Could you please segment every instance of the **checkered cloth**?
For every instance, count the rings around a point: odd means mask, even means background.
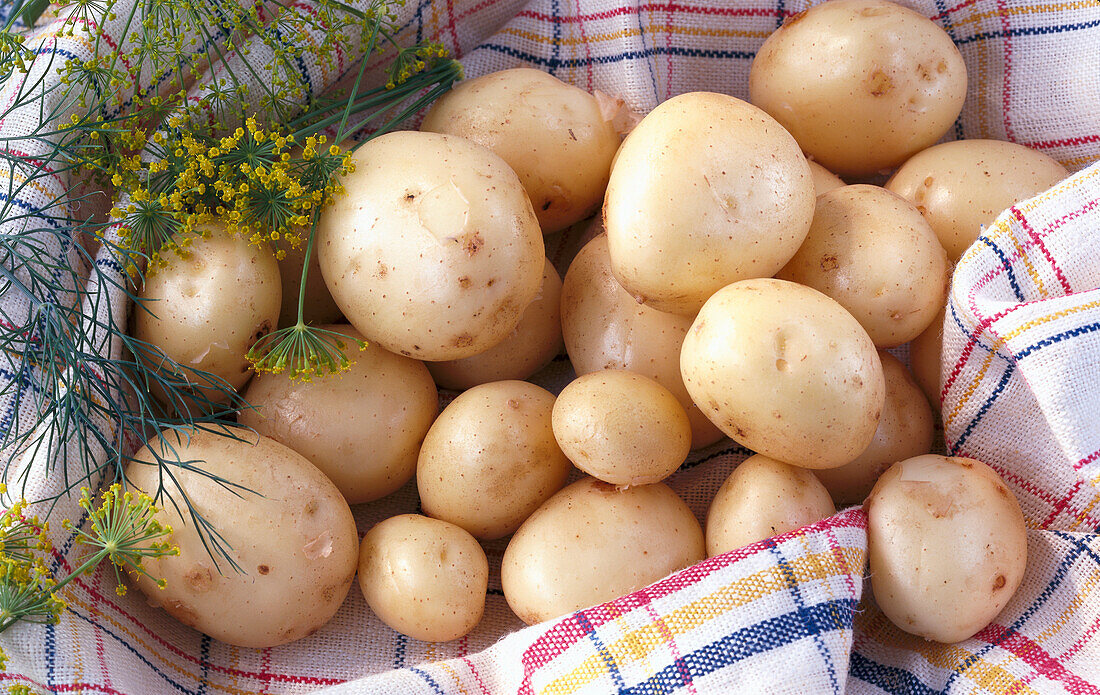
[[[1028,571],[1018,594],[990,626],[962,644],[943,646],[909,636],[890,625],[865,592],[866,518],[860,508],[701,563],[624,598],[525,629],[503,602],[498,574],[492,574],[485,618],[471,636],[435,646],[407,639],[378,622],[355,588],[331,624],[301,642],[270,649],[242,649],[219,643],[182,626],[135,595],[117,597],[109,573],[78,579],[65,592],[70,606],[57,626],[19,625],[0,637],[12,659],[0,683],[24,684],[36,691],[94,693],[305,693],[329,686],[332,693],[832,693],[1100,693],[1100,350],[1100,163],[1100,105],[1100,2],[1088,0],[1040,4],[1017,0],[905,0],[945,28],[962,50],[970,75],[970,94],[952,137],[988,137],[1016,141],[1045,151],[1080,173],[1048,192],[1006,211],[958,263],[945,328],[943,409],[947,450],[985,460],[1002,474],[1019,498],[1030,527]],[[625,3],[612,0],[411,0],[403,11],[404,37],[438,38],[462,58],[470,76],[522,64],[540,67],[584,88],[620,95],[639,111],[684,91],[706,89],[746,97],[748,69],[755,50],[784,18],[809,6],[807,0],[711,0]],[[746,452],[726,442],[694,454],[670,482],[701,518],[712,494]],[[110,44],[112,27],[83,26],[71,38],[48,26],[37,34],[43,52],[88,57],[98,33]],[[415,486],[408,486],[388,499],[355,509],[360,532],[387,516],[416,509]],[[340,79],[352,65],[327,74],[306,55],[302,76],[316,94]],[[56,527],[54,570],[71,571],[75,557],[71,535]],[[57,190],[23,190],[7,206],[33,215]],[[558,389],[571,377],[567,359],[560,357],[535,380]],[[547,240],[547,254],[564,264],[572,240],[557,234]],[[0,122],[0,137],[29,122],[18,113]],[[12,423],[11,398],[0,403],[0,427]],[[488,543],[489,564],[498,564],[505,542]],[[135,79],[148,84],[160,79],[135,66]],[[62,175],[40,185],[65,190]],[[70,249],[59,243],[56,256],[71,259]],[[56,483],[36,481],[43,493]]]

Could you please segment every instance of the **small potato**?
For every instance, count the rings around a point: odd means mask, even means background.
[[[538,293],[545,256],[537,221],[518,178],[503,160],[483,147],[455,136],[404,131],[387,134],[365,143],[352,157],[357,169],[343,179],[348,194],[337,198],[322,214],[315,234],[320,264],[328,289],[349,322],[368,338],[390,351],[423,360],[454,360],[478,354],[504,340],[515,329],[522,313]]]
[[[161,485],[174,504],[161,497],[155,519],[173,530],[167,540],[180,554],[143,561],[150,576],[167,580],[162,590],[148,576],[130,576],[151,604],[160,606],[183,623],[226,643],[256,649],[283,644],[310,635],[330,620],[346,598],[356,571],[357,530],[348,504],[325,475],[302,456],[274,440],[238,428],[219,434],[196,429],[181,435],[167,430],[150,440],[126,467],[125,478],[136,488],[154,496]],[[210,542],[209,532],[201,537],[184,501],[184,494],[198,514],[220,534],[222,546],[240,569],[239,573],[222,557],[216,565],[203,541]],[[174,479],[159,475],[158,458],[169,462],[192,461],[195,468],[169,467]],[[215,481],[213,475],[231,482],[234,488]]]
[[[976,139],[944,143],[919,152],[903,164],[886,184],[886,188],[911,201],[925,217],[953,262],[977,239],[982,228],[989,226],[1000,213],[1015,204],[1048,189],[1068,175],[1064,167],[1048,155],[1021,145],[1003,141]]]
[[[427,369],[440,387],[453,390],[464,390],[474,386],[495,381],[526,379],[550,363],[562,348],[560,309],[561,279],[550,261],[544,263],[541,291],[524,311],[514,331],[500,343],[480,354],[459,360],[427,363]]]
[[[776,277],[812,287],[834,299],[858,319],[878,347],[894,347],[910,340],[926,328],[946,299],[951,269],[946,253],[933,232],[917,210],[907,201],[877,186],[853,185],[833,190],[819,197],[809,235],[798,252]]]
[[[639,589],[681,569],[705,559],[704,533],[689,508],[671,489],[661,483],[622,489],[587,477],[565,488],[540,507],[513,536],[504,554],[501,572],[502,590],[511,609],[529,625],[613,599]]]
[[[820,196],[834,189],[842,187],[846,185],[840,178],[815,161],[809,160],[809,164],[810,168],[816,196]]]
[[[838,303],[815,290],[782,280],[756,279],[731,284],[709,299],[689,330],[681,352],[681,372],[690,395],[711,420],[736,441],[757,452],[786,463],[807,468],[833,468],[852,460],[870,445],[885,401],[885,386],[881,363],[870,339],[856,320]]]
[[[881,474],[893,464],[931,451],[934,437],[934,417],[925,397],[903,364],[887,352],[879,351],[885,378],[886,395],[884,408],[872,442],[864,452],[853,461],[840,467],[815,471],[817,476],[838,504],[859,504],[864,500]]]
[[[422,508],[425,514],[457,525],[482,540],[499,538],[514,532],[535,509],[563,486],[572,466],[554,439],[552,427],[553,394],[535,385],[520,381],[501,381],[475,387],[461,394],[445,408],[427,434],[420,451],[416,474]]]
[[[359,352],[351,342],[362,336],[349,325],[330,325],[321,327],[348,336],[348,353],[353,360],[350,369],[336,377],[307,382],[294,381],[284,374],[261,373],[252,381],[244,395],[253,408],[241,410],[239,422],[294,449],[312,462],[334,482],[350,505],[372,501],[394,492],[414,475],[420,446],[438,412],[438,393],[427,369],[419,361],[391,353],[372,343]]]
[[[903,631],[943,643],[954,643],[967,639],[990,623],[1008,602],[1022,581],[1026,563],[1027,537],[1024,518],[1016,498],[996,472],[980,461],[928,454],[897,463],[880,478],[867,501],[870,577],[875,600],[886,616]]]
[[[578,377],[560,393],[553,407],[552,421],[555,438],[564,453],[579,469],[600,480],[623,487],[657,483],[672,474],[685,460],[690,450],[691,428],[685,411],[672,393],[651,378],[621,370],[602,370]]]
[[[302,230],[303,237],[299,248],[294,248],[288,244],[283,244],[282,248],[285,252],[285,257],[278,261],[282,288],[282,301],[278,323],[278,327],[286,327],[295,325],[298,319],[298,303],[301,285],[301,279],[309,230]],[[303,307],[304,320],[308,324],[315,325],[337,323],[341,317],[341,312],[325,284],[319,263],[317,249],[313,248],[311,256],[309,272],[306,281],[306,288]]]
[[[436,102],[425,117],[420,130],[461,136],[488,148],[505,160],[515,171],[528,194],[544,233],[555,232],[587,217],[599,206],[606,188],[612,160],[620,144],[620,135],[593,95],[540,70],[519,68],[496,72],[461,82]]]
[[[911,341],[909,349],[911,367],[917,382],[927,398],[934,411],[938,414],[942,405],[940,399],[942,386],[941,361],[944,323],[946,315],[946,305],[939,312],[925,331]]]
[[[905,7],[882,0],[832,0],[795,15],[765,41],[753,61],[749,78],[750,101],[771,114],[792,134],[807,155],[838,175],[864,176],[895,167],[911,155],[935,143],[950,127],[960,113],[967,91],[966,67],[958,49],[944,30],[925,17]]]
[[[375,525],[362,539],[359,558],[359,584],[368,605],[386,625],[412,638],[432,642],[446,642],[463,636],[476,627],[483,615],[488,583],[488,562],[484,550],[469,533],[450,523],[414,514],[406,514],[389,518]]]
[[[679,362],[680,350],[691,322],[691,318],[658,311],[638,303],[618,282],[611,273],[606,236],[601,234],[585,245],[570,266],[563,283],[561,306],[563,336],[567,352],[577,376],[605,369],[622,369],[650,377],[669,390],[686,410],[692,429],[692,449],[698,449],[719,441],[724,435],[691,400],[681,376]]]
[[[712,557],[758,541],[815,523],[832,515],[835,509],[828,492],[811,471],[783,463],[761,455],[753,455],[737,466],[718,491],[709,509],[706,524],[706,538],[707,554]]]
[[[806,236],[813,214],[815,193],[809,166],[793,138],[770,116],[746,102],[721,94],[697,92],[676,96],[653,109],[626,138],[613,167],[603,210],[613,274],[637,301],[659,310],[693,316],[713,293],[736,280],[773,276],[793,255]]]

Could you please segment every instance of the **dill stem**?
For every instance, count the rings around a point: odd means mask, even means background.
[[[296,325],[299,328],[305,328],[304,315],[304,302],[310,261],[316,233],[317,224],[319,217],[319,212],[315,210],[312,216],[311,228],[306,248],[301,276],[301,282],[299,290],[298,305],[298,321]]]

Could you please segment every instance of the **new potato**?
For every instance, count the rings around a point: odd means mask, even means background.
[[[944,323],[946,316],[946,307],[941,307],[939,313],[922,333],[911,341],[909,349],[911,367],[917,382],[927,398],[934,411],[939,414],[941,405],[940,398],[942,385],[941,372],[941,363]]]

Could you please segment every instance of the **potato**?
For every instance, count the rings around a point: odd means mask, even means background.
[[[982,228],[989,226],[1000,213],[1015,204],[1048,189],[1068,175],[1067,169],[1044,153],[1010,142],[977,139],[943,143],[918,153],[908,160],[886,183],[886,188],[911,201],[925,217],[945,248],[952,261],[957,260],[977,238]]]
[[[750,101],[772,115],[793,135],[806,153],[835,174],[862,176],[895,167],[915,153],[935,143],[949,129],[961,111],[967,89],[966,68],[958,49],[944,30],[917,12],[884,0],[832,0],[795,15],[765,41],[752,63],[749,79]]]
[[[529,625],[616,598],[639,589],[681,569],[705,559],[704,533],[689,508],[671,489],[661,483],[622,490],[592,478],[585,478],[560,491],[537,510],[511,539],[503,557],[501,573],[502,588],[510,608]]]
[[[692,429],[692,448],[697,449],[718,442],[724,435],[692,401],[682,380],[679,364],[680,349],[691,322],[691,318],[658,311],[638,303],[621,286],[611,273],[606,235],[599,235],[585,246],[570,265],[563,283],[561,306],[563,336],[567,352],[577,376],[603,369],[623,369],[650,377],[669,390],[686,410]]]
[[[838,504],[859,504],[864,500],[881,474],[894,463],[931,451],[934,438],[934,417],[925,397],[903,364],[887,352],[880,351],[886,387],[885,405],[871,444],[856,459],[841,467],[816,471],[816,475]]]
[[[894,347],[910,340],[926,328],[946,299],[951,269],[946,253],[933,232],[917,210],[907,201],[877,186],[855,185],[832,190],[819,197],[809,235],[794,257],[776,276],[814,288],[836,300],[858,319],[878,347]]]
[[[634,486],[659,482],[673,473],[685,460],[690,450],[691,428],[685,411],[672,393],[651,378],[621,370],[602,370],[581,376],[566,386],[554,403],[552,417],[554,435],[563,452],[579,469],[600,480],[619,486]]]
[[[699,92],[677,96],[655,107],[626,138],[613,168],[603,208],[613,274],[637,301],[659,310],[693,316],[710,295],[731,282],[747,278],[770,277],[790,259],[804,239],[812,219],[815,195],[809,166],[793,138],[771,117],[752,105],[727,95]]]
[[[555,441],[552,429],[553,394],[539,387],[523,381],[501,381],[475,387],[460,395],[445,408],[428,432],[420,451],[416,474],[422,509],[425,514],[458,525],[479,539],[494,539],[513,533],[536,508],[563,486],[572,466]]]
[[[387,134],[365,143],[352,157],[357,169],[342,180],[349,194],[338,198],[322,213],[316,233],[321,269],[329,289],[348,321],[370,340],[393,352],[424,360],[452,360],[477,355],[503,340],[515,329],[522,313],[538,293],[545,254],[537,221],[518,178],[503,160],[483,147],[454,136],[406,131]]]
[[[711,297],[696,318],[684,342],[681,354],[682,377],[692,398],[716,425],[745,447],[779,461],[808,468],[834,468],[854,459],[871,443],[884,404],[885,386],[881,363],[869,337],[856,320],[835,301],[810,288],[777,279],[754,279],[731,284]]]
[[[927,398],[934,411],[939,414],[941,406],[940,398],[942,386],[941,363],[943,332],[947,306],[943,306],[925,331],[911,341],[909,349],[911,367],[917,382]]]
[[[321,327],[348,336],[348,353],[353,361],[349,370],[335,377],[308,382],[294,381],[284,374],[259,374],[251,383],[243,397],[254,408],[241,410],[239,422],[301,453],[330,478],[351,505],[372,501],[396,491],[414,475],[420,446],[438,412],[438,393],[424,363],[388,352],[374,343],[359,352],[350,342],[362,336],[349,325],[330,325]]]
[[[620,144],[620,135],[593,95],[540,70],[518,68],[496,72],[461,82],[432,105],[421,126],[421,130],[461,136],[490,149],[503,159],[515,170],[530,198],[542,229],[546,233],[558,231],[592,214],[602,201],[610,171],[612,159]]]
[[[160,484],[169,499],[159,498],[156,520],[174,530],[166,540],[179,548],[179,555],[145,560],[144,567],[152,577],[166,579],[166,588],[160,590],[151,578],[131,575],[134,583],[152,604],[162,607],[181,622],[219,640],[242,647],[261,648],[287,643],[314,633],[333,616],[347,595],[356,571],[357,532],[350,508],[335,486],[305,458],[280,443],[240,428],[219,433],[193,429],[182,436],[167,430],[149,441],[126,467],[125,477],[135,488],[156,496]],[[207,550],[184,501],[184,493],[197,513],[221,536],[222,546],[240,569],[239,573],[221,556],[216,564]],[[158,474],[157,458],[170,462],[193,461],[199,471],[177,466],[168,468],[175,480]],[[210,477],[219,476],[238,487],[223,486]]]
[[[1023,515],[1015,496],[996,473],[982,462],[966,458],[951,458],[931,454],[908,459],[891,467],[877,482],[867,502],[870,578],[875,600],[886,616],[902,630],[937,642],[954,643],[969,638],[992,621],[1013,596],[1024,575],[1028,539]]]
[[[286,327],[295,325],[298,319],[298,303],[301,285],[301,279],[309,230],[301,230],[303,237],[300,247],[294,248],[285,242],[280,248],[286,252],[285,257],[278,261],[282,291],[282,300],[278,323],[278,327]],[[313,248],[311,256],[309,273],[306,280],[306,289],[303,307],[304,322],[314,325],[337,323],[342,316],[326,285],[319,265],[317,249]]]
[[[707,554],[712,557],[758,541],[815,523],[832,515],[836,511],[828,492],[811,471],[783,463],[761,455],[753,455],[737,466],[718,491],[709,508],[706,523],[706,540]]]
[[[414,514],[406,514],[389,518],[373,526],[362,539],[359,558],[359,585],[369,606],[386,625],[412,638],[432,642],[446,642],[463,636],[475,628],[483,615],[488,583],[488,562],[484,550],[469,533],[450,523]]]
[[[244,386],[252,375],[246,356],[253,344],[275,328],[279,315],[281,296],[279,269],[274,254],[268,246],[256,246],[240,236],[230,235],[221,223],[212,223],[205,228],[206,237],[194,237],[185,257],[168,254],[167,265],[147,274],[142,292],[144,308],[134,308],[131,335],[136,339],[153,345],[181,366],[209,373],[224,380],[236,390]],[[223,403],[229,397],[223,390],[209,387],[195,387],[203,396]],[[147,352],[137,356],[159,366],[160,356]]]
[[[560,309],[561,279],[548,258],[544,263],[541,289],[532,302],[526,307],[515,330],[500,343],[477,355],[459,360],[427,363],[427,369],[440,387],[455,390],[462,390],[493,381],[526,379],[550,363],[562,348]]]
[[[831,190],[845,186],[844,181],[821,165],[809,159],[809,163],[816,196],[820,196],[825,193]]]

